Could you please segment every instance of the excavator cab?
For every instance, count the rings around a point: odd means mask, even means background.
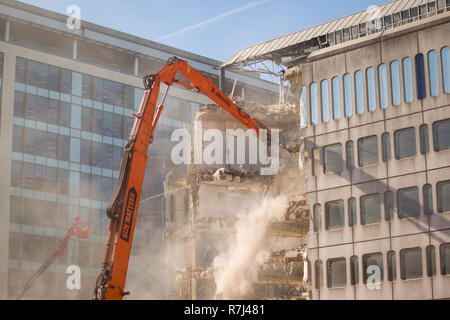
[[[75,215],[75,222],[73,223],[74,231],[74,235],[79,239],[88,239],[89,237],[90,226],[91,222],[89,218],[82,219],[79,215]]]

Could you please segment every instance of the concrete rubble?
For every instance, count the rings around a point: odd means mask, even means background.
[[[258,120],[271,129],[280,129],[280,163],[279,174],[272,176],[263,176],[259,174],[260,165],[188,165],[185,181],[176,183],[185,185],[188,191],[188,215],[186,225],[173,228],[166,227],[166,236],[177,237],[186,252],[186,263],[173,274],[172,299],[215,299],[215,273],[213,262],[216,256],[226,250],[228,239],[237,232],[235,228],[238,221],[237,213],[246,210],[246,205],[261,196],[285,196],[290,200],[283,219],[270,224],[266,231],[265,241],[270,250],[267,258],[259,265],[256,279],[250,294],[244,297],[251,299],[307,299],[309,290],[307,259],[307,237],[310,222],[309,211],[305,198],[305,185],[303,172],[299,168],[299,155],[302,138],[299,126],[299,109],[293,105],[277,105],[263,106],[238,98],[234,102],[254,118]],[[221,108],[214,105],[206,105],[198,111],[196,121],[202,121],[203,130],[210,128],[218,129],[223,132],[227,129],[245,128]]]

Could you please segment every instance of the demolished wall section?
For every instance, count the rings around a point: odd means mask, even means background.
[[[175,282],[185,284],[180,291],[185,299],[306,299],[309,289],[309,284],[305,270],[307,239],[309,228],[309,212],[305,199],[305,176],[299,168],[299,152],[302,139],[299,123],[299,110],[293,105],[281,105],[263,106],[237,98],[235,103],[245,111],[268,127],[280,130],[280,166],[278,174],[271,176],[263,176],[259,174],[262,165],[249,164],[248,148],[245,164],[219,165],[189,165],[184,183],[189,195],[188,208],[188,215],[185,239],[188,261],[185,266],[175,277]],[[199,110],[196,120],[202,122],[203,132],[209,129],[217,129],[224,133],[228,129],[246,129],[221,108],[214,105],[208,105]],[[233,283],[233,277],[238,278],[239,288],[222,288],[223,283]],[[227,282],[219,280],[227,273]],[[243,249],[240,256],[235,256],[239,248]],[[240,272],[229,274],[234,267]],[[247,234],[253,234],[253,238],[248,238]],[[239,271],[244,268],[247,273]],[[248,285],[245,289],[242,283]]]

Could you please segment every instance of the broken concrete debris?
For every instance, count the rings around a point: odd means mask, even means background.
[[[173,243],[178,242],[186,253],[185,266],[174,275],[172,297],[178,299],[307,299],[310,286],[308,280],[307,249],[307,237],[310,222],[309,211],[305,198],[305,185],[303,172],[299,167],[300,148],[303,138],[299,125],[300,117],[298,107],[291,105],[275,105],[263,106],[237,97],[235,103],[246,112],[271,129],[275,128],[280,130],[280,166],[278,174],[271,176],[260,176],[258,165],[249,164],[231,165],[204,165],[194,164],[188,165],[186,178],[183,182],[187,191],[187,215],[186,224],[172,228],[166,227],[166,236],[173,237]],[[224,132],[228,129],[246,129],[222,109],[214,105],[207,105],[198,110],[196,121],[202,121],[203,130],[213,128]],[[274,213],[274,203],[279,205],[279,213]],[[240,279],[233,288],[233,277]]]

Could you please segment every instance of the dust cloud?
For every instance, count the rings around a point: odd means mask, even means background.
[[[266,234],[271,223],[284,221],[289,202],[287,197],[281,196],[273,198],[265,198],[247,211],[238,214],[236,225],[236,233],[232,235],[228,249],[228,251],[217,256],[213,261],[214,277],[216,285],[216,299],[234,300],[239,299],[245,299],[253,292],[252,284],[257,282],[259,269],[270,255],[270,248],[267,249]]]

